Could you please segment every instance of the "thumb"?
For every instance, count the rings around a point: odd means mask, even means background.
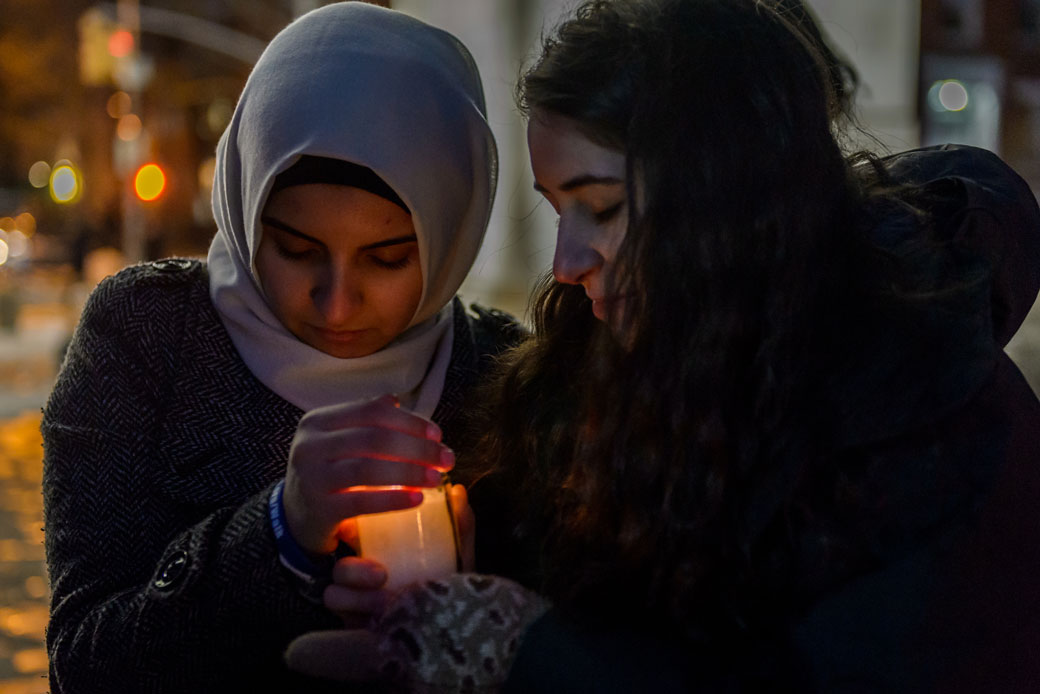
[[[310,632],[296,638],[289,645],[284,656],[288,668],[310,676],[344,682],[371,681],[378,676],[374,666],[378,658],[377,638],[371,632],[362,629],[350,630],[337,629]]]

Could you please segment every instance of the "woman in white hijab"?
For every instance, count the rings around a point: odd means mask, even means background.
[[[296,690],[280,656],[293,636],[379,611],[385,571],[372,561],[332,556],[354,515],[415,505],[416,492],[348,490],[358,485],[434,486],[453,464],[466,397],[498,352],[518,338],[521,330],[504,315],[474,307],[472,315],[454,297],[482,242],[495,187],[496,155],[477,71],[467,50],[454,37],[405,15],[362,3],[337,3],[305,14],[277,35],[256,64],[218,148],[213,204],[218,229],[205,262],[173,258],[132,267],[98,285],[84,312],[44,416],[46,546],[53,599],[48,640],[51,691],[222,691],[252,688]],[[453,498],[462,521],[469,519],[464,492]]]

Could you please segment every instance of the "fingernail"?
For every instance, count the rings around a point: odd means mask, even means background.
[[[442,483],[443,474],[441,471],[434,469],[430,469],[426,471],[426,479],[428,483],[432,486],[438,486]]]
[[[455,456],[454,452],[450,449],[445,447],[441,449],[440,458],[441,463],[446,467],[453,467],[455,463]]]
[[[442,431],[438,425],[432,422],[428,422],[426,429],[426,437],[431,440],[440,442],[442,438]]]
[[[421,491],[412,491],[409,495],[409,499],[412,504],[415,505],[421,504],[423,502],[424,496]]]

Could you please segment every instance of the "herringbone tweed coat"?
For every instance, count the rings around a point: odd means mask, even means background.
[[[302,411],[273,393],[255,378],[238,355],[210,301],[206,265],[195,260],[169,259],[133,267],[101,283],[89,300],[44,413],[44,492],[47,559],[52,592],[51,619],[47,634],[53,692],[136,692],[319,691],[321,687],[289,673],[282,664],[283,649],[293,637],[311,629],[337,627],[338,619],[303,597],[279,562],[268,519],[267,495],[284,472],[290,444]],[[456,446],[464,398],[499,351],[522,337],[523,330],[505,314],[476,308],[474,317],[455,299],[454,346],[443,396],[432,418],[443,427],[445,443]]]

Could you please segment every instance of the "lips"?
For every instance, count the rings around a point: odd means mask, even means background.
[[[335,330],[323,328],[313,328],[314,332],[324,340],[335,343],[342,344],[349,344],[356,341],[368,331],[364,330]]]
[[[624,300],[625,297],[615,296],[597,298],[589,297],[592,303],[592,311],[595,317],[602,321],[607,321],[614,310],[617,303]]]

